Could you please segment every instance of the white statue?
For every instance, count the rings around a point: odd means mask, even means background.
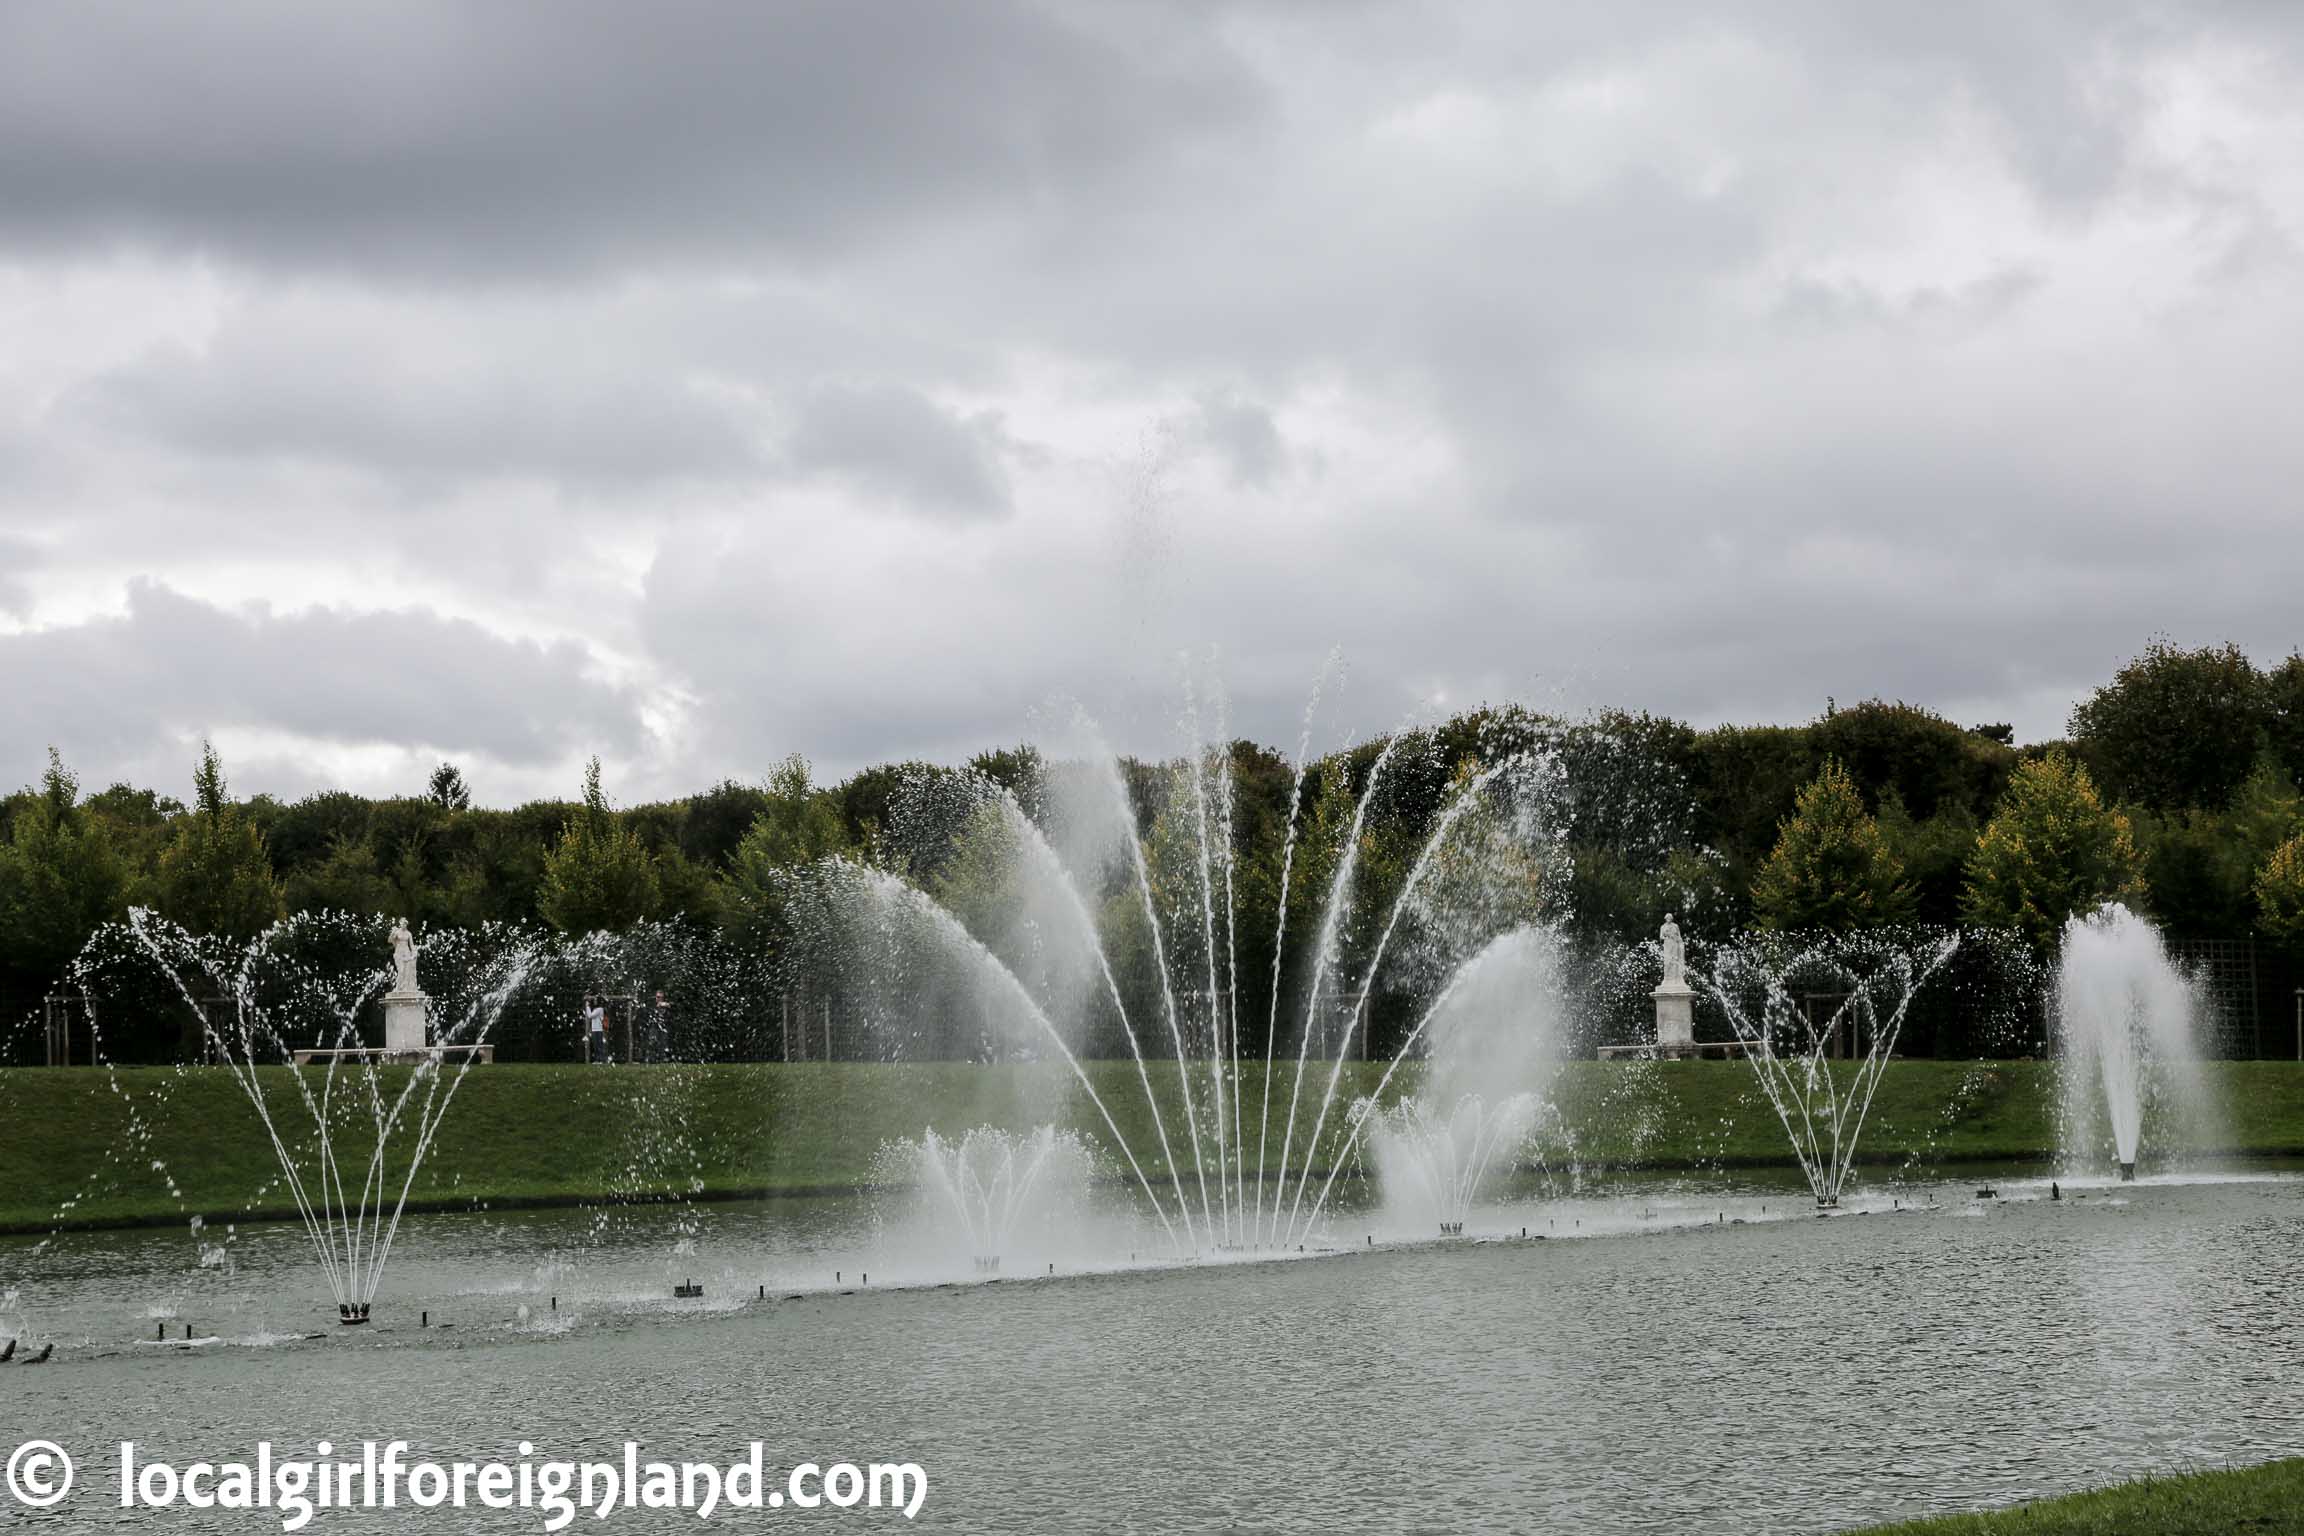
[[[1659,941],[1662,957],[1664,982],[1668,985],[1685,983],[1685,948],[1682,934],[1672,915],[1668,913],[1660,931]]]
[[[416,948],[412,933],[405,918],[396,918],[390,934],[396,973],[395,991],[406,994],[420,992],[416,972]]]

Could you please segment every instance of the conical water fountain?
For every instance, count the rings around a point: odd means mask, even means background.
[[[188,1010],[205,1058],[229,1071],[256,1113],[331,1289],[340,1324],[368,1323],[405,1206],[449,1108],[505,1003],[528,972],[535,950],[496,929],[448,937],[442,969],[456,973],[451,997],[432,999],[417,984],[415,939],[403,923],[393,926],[391,966],[331,964],[328,957],[380,950],[377,920],[330,913],[303,913],[274,924],[246,944],[195,934],[149,910],[133,909],[126,923],[97,933],[74,964],[74,981],[85,993],[102,991],[101,972],[142,958],[162,972]],[[382,1047],[362,1045],[357,1020],[371,1002],[381,1002],[387,1023]]]
[[[1820,1209],[1837,1208],[1856,1157],[1861,1131],[1912,999],[1958,947],[1958,936],[1924,938],[1909,946],[1894,935],[1851,934],[1796,946],[1767,938],[1721,951],[1701,985],[1732,1025],[1763,1093],[1778,1116]]]
[[[2210,1114],[2197,1041],[2200,1008],[2193,981],[2170,959],[2156,927],[2117,902],[2066,923],[2056,993],[2057,1034],[2061,1051],[2062,1134],[2065,1163],[2077,1171],[2096,1161],[2105,1132],[2119,1180],[2134,1181],[2149,1117],[2160,1110],[2163,1128],[2174,1140],[2174,1120],[2187,1120],[2195,1136]]]

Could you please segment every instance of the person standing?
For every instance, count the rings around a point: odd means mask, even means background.
[[[588,1053],[591,1064],[608,1064],[609,1060],[604,1001],[595,995],[586,998],[585,1015]]]

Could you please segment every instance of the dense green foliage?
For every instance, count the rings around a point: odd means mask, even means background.
[[[2006,725],[1961,726],[1916,706],[1875,700],[1828,710],[1806,725],[1694,727],[1619,711],[1571,721],[1484,707],[1385,746],[1361,742],[1303,767],[1249,740],[1227,749],[1239,1010],[1250,1046],[1300,1012],[1301,966],[1273,968],[1276,944],[1300,961],[1314,949],[1321,906],[1380,758],[1385,764],[1360,826],[1349,938],[1364,937],[1404,884],[1419,848],[1474,767],[1533,750],[1557,764],[1556,829],[1529,887],[1580,935],[1639,941],[1673,911],[1697,941],[1760,924],[1783,928],[1865,926],[1902,917],[2020,929],[2045,948],[2066,913],[2113,894],[2139,905],[2174,936],[2304,941],[2299,860],[2281,849],[2304,832],[2304,657],[2261,672],[2230,646],[2187,652],[2156,641],[2074,711],[2072,744],[2018,749]],[[986,821],[920,822],[924,784],[990,785],[1057,837],[1058,791],[1106,793],[1102,770],[1015,748],[988,751],[964,767],[887,763],[822,786],[798,757],[674,801],[613,808],[593,766],[577,798],[491,809],[451,763],[395,799],[328,791],[293,802],[230,798],[216,754],[203,751],[189,805],[125,784],[81,797],[65,763],[0,805],[0,1018],[31,1014],[92,926],[138,902],[203,932],[247,935],[287,910],[404,914],[420,925],[538,924],[572,934],[667,918],[716,935],[804,991],[834,986],[799,942],[816,918],[795,905],[795,874],[834,857],[887,868],[934,892],[985,938],[1016,896]],[[1186,855],[1198,830],[1185,764],[1127,760],[1111,781],[1142,837],[1167,922],[1195,923]],[[1110,884],[1087,893],[1124,991],[1152,984],[1145,918],[1133,889]],[[1401,1026],[1390,993],[1372,1004],[1376,1034]]]
[[[222,766],[212,747],[205,746],[195,780],[196,796],[192,810],[175,820],[172,841],[158,859],[151,881],[153,906],[193,932],[247,938],[264,929],[283,914],[282,900],[262,830],[243,808],[230,801]]]
[[[1778,929],[1842,931],[1904,921],[1912,914],[1912,893],[1903,880],[1903,863],[1890,849],[1875,818],[1866,813],[1854,781],[1836,758],[1829,758],[1817,778],[1799,792],[1793,816],[1783,824],[1776,846],[1752,882],[1753,913],[1760,926]]]
[[[2074,743],[2096,778],[2113,798],[2155,811],[2220,808],[2228,802],[2257,756],[2269,724],[2270,699],[2263,677],[2234,644],[2185,652],[2158,638],[2075,710],[2071,722]]]
[[[2259,907],[2259,925],[2271,936],[2289,943],[2304,942],[2304,834],[2283,842],[2266,863],[2256,881],[2255,893]]]
[[[93,928],[122,914],[126,907],[127,869],[101,818],[79,803],[77,784],[52,750],[49,768],[38,791],[16,813],[8,842],[0,847],[0,951],[41,973],[60,973]]]
[[[2251,1468],[2208,1471],[2160,1477],[1983,1514],[1963,1515],[1870,1528],[1864,1536],[2228,1536],[2239,1531],[2264,1536],[2304,1536],[2304,1459],[2289,1459]]]
[[[609,808],[602,785],[600,763],[596,757],[587,765],[582,804],[546,858],[537,899],[538,914],[559,931],[580,934],[603,930],[620,930],[656,915],[661,891],[657,859],[642,844],[637,830],[619,821]]]
[[[1968,859],[1964,916],[1978,926],[2016,929],[2044,951],[2055,944],[2067,920],[2109,901],[2140,902],[2144,895],[2141,866],[2127,818],[2104,805],[2086,770],[2058,751],[2020,765],[2002,802]]]
[[[1109,1131],[1059,1064],[809,1062],[624,1068],[505,1065],[474,1069],[464,1081],[412,1192],[417,1208],[458,1209],[487,1204],[843,1191],[876,1181],[882,1145],[932,1127],[948,1136],[985,1123],[1021,1131],[1054,1117],[1109,1152]],[[237,1081],[217,1068],[133,1068],[114,1073],[0,1068],[0,1230],[287,1214],[271,1147]],[[1566,1062],[1555,1089],[1562,1120],[1538,1145],[1556,1172],[1570,1153],[1582,1167],[1791,1169],[1789,1146],[1746,1064],[1716,1061],[1654,1064]],[[1862,1143],[1866,1163],[1919,1176],[1962,1162],[2038,1161],[2053,1154],[2057,1087],[2052,1063],[1907,1061],[1884,1077]],[[2280,1062],[2213,1063],[2212,1087],[2226,1107],[2233,1151],[2304,1155],[2304,1066]],[[1132,1063],[1100,1061],[1085,1068],[1155,1182],[1167,1175]],[[295,1146],[310,1124],[282,1067],[258,1074]],[[1374,1089],[1382,1064],[1346,1062],[1340,1089],[1347,1099]],[[1270,1105],[1273,1156],[1285,1126],[1290,1068],[1282,1067]],[[1262,1064],[1246,1066],[1247,1137],[1256,1140]],[[1181,1119],[1173,1074],[1155,1074],[1152,1087],[1169,1122]],[[1339,1114],[1324,1124],[1316,1165],[1330,1163],[1347,1127]],[[1387,1097],[1416,1088],[1414,1070],[1396,1076]],[[669,1115],[682,1127],[677,1139],[660,1134]],[[405,1069],[382,1070],[389,1091]]]

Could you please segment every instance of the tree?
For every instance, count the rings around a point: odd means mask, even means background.
[[[1922,823],[1948,811],[1982,816],[2005,785],[2017,757],[2007,743],[1958,726],[1924,708],[1874,699],[1834,710],[1808,728],[1810,737],[1825,756],[1835,758],[1845,767],[1874,808],[1891,792],[1900,797],[1911,815]]]
[[[597,756],[587,765],[582,802],[546,860],[537,900],[539,914],[554,927],[570,934],[620,930],[655,915],[659,902],[659,884],[655,861],[632,830],[619,824],[605,797]]]
[[[339,836],[324,858],[289,876],[285,882],[286,904],[295,911],[330,910],[357,913],[400,913],[409,911],[394,884],[379,868],[374,846],[366,837]]]
[[[1962,910],[1967,922],[2021,931],[2043,953],[2055,948],[2067,919],[2111,901],[2141,902],[2146,888],[2129,818],[2105,805],[2087,771],[2063,752],[2051,752],[2021,764],[1968,860]]]
[[[426,794],[428,799],[445,810],[456,812],[470,810],[472,802],[469,789],[459,769],[452,763],[444,761],[433,770],[428,781]]]
[[[2304,655],[2293,654],[2264,674],[2267,747],[2293,780],[2304,783]]]
[[[2146,861],[2152,915],[2167,933],[2188,937],[2227,937],[2253,929],[2258,909],[2254,886],[2259,871],[2276,848],[2304,827],[2304,798],[2275,756],[2267,751],[2234,795],[2228,812],[2193,810],[2138,818],[2137,830]]]
[[[975,755],[968,766],[978,774],[1007,790],[1026,815],[1037,817],[1043,813],[1044,765],[1040,752],[1029,744],[1014,748],[988,750]]]
[[[748,830],[767,803],[765,789],[727,779],[713,788],[688,798],[680,832],[681,848],[687,857],[710,870],[724,869]]]
[[[2159,637],[2072,712],[2071,730],[2081,758],[2109,796],[2157,811],[2223,808],[2250,771],[2271,721],[2265,681],[2245,654],[2232,644],[2186,651]]]
[[[1778,841],[1752,883],[1752,899],[1756,920],[1765,928],[1842,930],[1877,926],[1909,917],[1913,894],[1903,880],[1903,865],[1889,847],[1875,819],[1866,813],[1855,782],[1837,758],[1827,758],[1819,775],[1797,794],[1794,814],[1780,825]]]
[[[754,947],[771,948],[783,937],[790,871],[843,851],[849,846],[848,827],[835,796],[812,788],[807,760],[796,755],[786,759],[770,776],[760,810],[731,857],[728,873],[720,885],[719,905],[724,926]]]
[[[7,843],[0,847],[0,954],[11,968],[28,971],[45,980],[61,972],[95,928],[125,911],[127,873],[103,822],[79,807],[77,782],[51,747],[48,768],[38,789],[29,792],[12,820]]]
[[[2304,833],[2283,842],[2269,857],[2254,882],[2259,928],[2267,936],[2286,943],[2304,943]]]
[[[1978,821],[1965,806],[1944,803],[1933,817],[1914,819],[1900,794],[1892,786],[1882,792],[1876,820],[1891,855],[1900,862],[1913,894],[1912,915],[1922,921],[1945,925],[1958,923],[1965,861],[1979,834]]]
[[[194,932],[249,939],[282,916],[282,900],[262,831],[229,798],[223,768],[214,748],[204,741],[192,808],[176,818],[171,842],[160,857],[153,881],[157,907],[165,914]]]

